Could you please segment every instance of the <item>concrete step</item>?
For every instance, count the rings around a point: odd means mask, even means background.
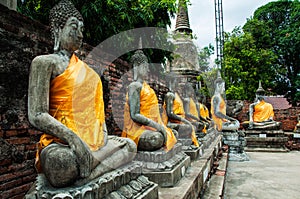
[[[228,155],[227,153],[223,153],[222,157],[219,162],[219,165],[215,173],[208,182],[207,185],[207,189],[206,189],[202,198],[203,199],[222,199],[224,195],[224,188],[226,175],[228,159]]]
[[[275,148],[269,147],[271,148],[261,147],[246,147],[243,149],[247,152],[290,152],[288,151],[290,150],[285,147]]]
[[[185,175],[174,187],[166,188],[159,187],[159,199],[197,199],[203,193],[209,178],[209,175],[213,167],[213,164],[218,153],[222,146],[222,142],[221,135],[218,135],[207,149],[205,149],[203,155],[196,160],[191,162],[191,166],[186,171]]]

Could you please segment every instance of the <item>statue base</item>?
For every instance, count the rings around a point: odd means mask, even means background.
[[[287,138],[282,130],[248,130],[244,133],[246,134],[247,145],[246,150],[249,151],[263,151],[268,152],[266,151],[275,152],[285,152],[289,151],[285,146],[285,145],[288,140],[288,136]]]
[[[134,160],[139,162],[143,165],[142,168],[142,174],[148,177],[152,181],[156,183],[161,187],[173,187],[185,174],[186,169],[190,166],[190,157],[186,155],[186,154],[182,152],[182,145],[178,142],[171,150],[167,151],[162,149],[157,151],[148,152],[150,151],[139,151]]]
[[[177,141],[183,145],[182,147],[182,151],[190,157],[192,161],[196,159],[203,154],[203,151],[201,143],[199,142],[200,147],[197,147],[192,144],[191,138],[178,138]]]
[[[39,199],[37,198],[50,199],[54,198],[61,199],[80,198],[98,199],[107,198],[105,199],[125,198],[140,199],[147,198],[154,199],[158,198],[158,185],[148,180],[148,178],[142,175],[142,164],[134,162],[123,166],[113,171],[109,172],[86,184],[82,186],[76,186],[74,185],[69,187],[61,188],[52,187],[48,182],[43,174],[39,174],[36,181],[35,186],[25,197],[27,199]]]
[[[203,149],[204,149],[208,148],[211,144],[216,138],[220,133],[214,128],[212,127],[208,129],[207,128],[207,132],[204,136],[200,136],[198,137],[197,135],[199,143],[201,142],[201,143],[203,147]]]
[[[222,132],[223,136],[223,143],[227,145],[228,145],[229,149],[228,154],[229,155],[228,160],[231,161],[249,161],[249,157],[247,155],[244,150],[244,146],[246,146],[246,142],[244,132],[240,131],[224,131]]]

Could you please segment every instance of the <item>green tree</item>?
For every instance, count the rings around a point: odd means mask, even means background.
[[[209,46],[207,46],[201,49],[198,49],[198,57],[200,69],[200,72],[206,72],[210,70],[210,56],[214,54],[214,48],[212,44],[209,44]]]
[[[245,32],[251,33],[255,41],[255,45],[259,48],[272,50],[276,54],[277,58],[272,66],[276,73],[276,76],[273,81],[274,81],[273,91],[277,94],[286,95],[290,101],[296,106],[296,102],[300,100],[299,87],[299,83],[300,63],[300,4],[299,0],[282,0],[275,2],[271,2],[257,9],[254,13],[253,18],[247,21],[243,28]]]
[[[258,88],[258,81],[261,80],[263,85],[265,89],[270,90],[273,86],[272,82],[276,75],[274,69],[273,64],[276,58],[275,54],[271,50],[260,48],[256,45],[256,42],[253,37],[250,33],[244,33],[240,27],[236,27],[231,33],[225,33],[224,54],[224,67],[222,72],[226,85],[226,96],[228,99],[251,100],[254,98],[256,89]]]
[[[166,28],[172,24],[170,18],[174,16],[177,10],[176,0],[161,0],[157,1],[141,0],[88,0],[84,1],[80,0],[71,0],[75,6],[81,13],[84,19],[85,25],[85,30],[84,34],[85,42],[91,45],[96,46],[106,39],[121,32],[135,28],[146,27],[157,27]],[[18,0],[18,10],[22,13],[47,25],[49,22],[48,18],[50,9],[61,0]],[[163,62],[165,56],[169,57],[170,53],[165,52],[155,49],[157,50],[148,50],[147,53],[152,62]],[[133,38],[129,36],[127,40],[119,41],[118,45],[128,45]],[[112,48],[117,48],[117,46],[112,46]]]

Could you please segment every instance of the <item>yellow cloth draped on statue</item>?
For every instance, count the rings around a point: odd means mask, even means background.
[[[209,116],[209,112],[206,106],[201,103],[199,103],[199,110],[200,116],[204,118],[205,119],[207,119]],[[204,133],[208,132],[207,131],[206,126],[205,124],[204,127],[202,131]]]
[[[255,122],[262,122],[270,119],[271,116],[274,120],[274,115],[273,108],[271,104],[266,102],[263,100],[261,101],[255,105],[254,109],[253,120]]]
[[[78,136],[87,144],[92,151],[98,150],[104,143],[103,125],[105,121],[104,106],[101,80],[98,74],[86,64],[80,60],[73,54],[71,58],[68,66],[64,72],[52,80],[50,85],[49,104],[49,114],[73,131]],[[37,162],[38,160],[39,152],[45,147],[54,142],[64,143],[56,137],[47,134],[43,134],[38,145]]]
[[[190,99],[189,108],[190,114],[194,116],[199,119],[198,114],[197,107],[193,99],[191,97]]]
[[[209,111],[205,105],[201,103],[199,105],[200,112],[200,116],[201,116],[206,119],[209,117]]]
[[[171,129],[166,127],[163,122],[160,115],[158,100],[156,95],[153,89],[145,82],[144,81],[140,94],[140,114],[141,114],[150,119],[165,127],[167,134],[166,150],[170,150],[176,143],[177,142],[176,138]],[[129,106],[128,95],[126,97],[126,101],[124,111],[124,128],[122,133],[122,137],[127,137],[131,139],[138,145],[138,142],[140,137],[145,130],[150,130],[155,131],[157,130],[151,127],[139,124],[133,121],[130,116],[130,110]]]
[[[211,110],[212,118],[215,124],[215,128],[216,126],[218,131],[222,131],[222,126],[223,122],[229,121],[228,120],[221,118],[220,118],[215,115],[213,106],[212,105]],[[222,114],[226,115],[226,104],[223,98],[221,97],[220,96],[221,100],[219,109]],[[214,95],[211,100],[211,104],[213,105],[213,101],[215,97]]]
[[[176,115],[178,115],[184,118],[185,118],[185,113],[183,104],[181,99],[177,93],[175,93],[175,98],[173,102],[173,113]],[[175,123],[179,121],[174,121]],[[173,122],[172,119],[171,121]]]
[[[173,102],[173,113],[180,116],[181,117],[185,118],[185,113],[183,104],[181,99],[177,93],[175,93],[175,98]],[[194,127],[192,133],[191,137],[192,141],[195,146],[199,147],[199,145],[194,129]],[[183,122],[176,120],[169,120],[172,122],[176,123],[183,124]],[[163,105],[164,109],[166,109],[166,104]]]

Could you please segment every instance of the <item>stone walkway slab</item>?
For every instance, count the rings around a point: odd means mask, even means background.
[[[225,184],[225,194],[224,199],[293,199],[300,198],[300,151],[292,151],[287,153],[276,153],[254,152],[247,152],[247,153],[251,161],[241,162],[235,162],[229,161],[226,175],[227,173]]]

